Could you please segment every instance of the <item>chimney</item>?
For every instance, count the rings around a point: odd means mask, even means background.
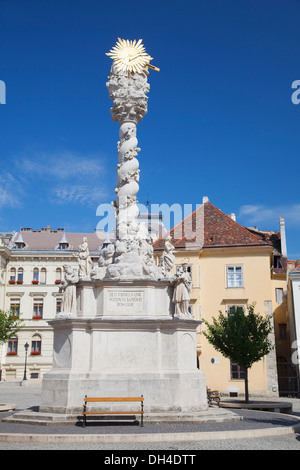
[[[209,202],[209,198],[206,196],[204,196],[202,202],[203,204],[207,202]]]
[[[230,213],[230,218],[234,221],[236,221],[236,214],[234,213]]]
[[[280,229],[281,247],[281,252],[283,257],[287,258],[287,250],[286,239],[285,226],[285,222],[284,217],[280,217]]]

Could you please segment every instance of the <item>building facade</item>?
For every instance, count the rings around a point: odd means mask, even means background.
[[[230,307],[237,306],[245,308],[247,304],[256,303],[255,312],[269,316],[273,325],[272,341],[278,343],[282,326],[287,317],[286,291],[287,287],[286,272],[287,259],[282,254],[280,242],[281,232],[261,232],[257,228],[247,229],[236,222],[234,214],[226,215],[204,198],[203,205],[167,233],[175,249],[175,266],[172,273],[175,274],[177,268],[183,261],[188,264],[193,283],[193,287],[190,297],[190,311],[196,319],[211,322],[213,317],[218,317],[219,310],[224,313],[230,311]],[[203,323],[198,331],[198,359],[199,367],[206,375],[208,388],[219,389],[223,395],[240,396],[244,395],[244,371],[217,352],[202,334],[205,328]],[[276,355],[276,348],[271,353],[252,366],[249,372],[249,388],[251,396],[276,396],[280,394]],[[164,249],[165,237],[154,243],[155,253],[159,259]]]
[[[76,254],[84,238],[87,240],[92,261],[97,264],[100,250],[108,237],[114,242],[114,234],[107,234],[102,231],[96,230],[92,233],[65,233],[64,228],[51,229],[50,225],[37,230],[27,227],[22,227],[19,232],[0,232],[0,309],[7,311],[12,310],[24,320],[24,325],[17,335],[6,344],[0,346],[0,381],[20,381],[24,378],[25,356],[27,355],[27,380],[38,381],[42,379],[43,373],[52,367],[53,345],[53,332],[47,321],[54,319],[61,309],[62,296],[59,287],[63,278],[63,268],[64,264],[78,265]],[[166,232],[161,215],[140,214],[139,221],[145,224],[153,240],[160,238]],[[27,354],[25,347],[28,343]]]
[[[21,228],[20,232],[0,235],[0,309],[5,310],[14,310],[24,321],[24,325],[17,335],[5,344],[0,346],[0,365],[2,381],[18,381],[23,379],[25,364],[25,345],[29,344],[27,356],[27,380],[40,381],[44,372],[50,369],[52,365],[53,345],[53,337],[52,330],[48,324],[48,320],[54,319],[56,314],[60,312],[62,296],[59,288],[63,275],[63,264],[77,264],[77,260],[74,256],[83,238],[87,238],[92,258],[97,261],[100,249],[107,234],[102,233],[75,233],[66,234],[63,229],[52,230],[50,226],[35,231],[30,228]]]
[[[195,319],[211,321],[213,317],[217,317],[219,311],[226,312],[233,306],[245,306],[249,303],[256,303],[255,311],[270,316],[275,330],[272,339],[277,348],[253,366],[249,372],[249,389],[252,396],[273,396],[284,395],[291,388],[286,378],[286,369],[281,365],[291,361],[291,328],[294,312],[289,306],[289,291],[287,281],[287,271],[289,264],[286,253],[284,223],[280,224],[280,230],[275,232],[260,231],[256,228],[247,229],[236,222],[234,215],[226,215],[205,198],[202,205],[167,233],[160,217],[153,217],[148,229],[154,240],[153,246],[157,264],[164,250],[166,237],[170,235],[175,251],[175,265],[172,272],[174,274],[182,262],[186,262],[193,281],[189,310]],[[48,226],[39,230],[24,227],[18,232],[0,233],[0,309],[8,310],[14,309],[25,321],[24,326],[8,343],[0,346],[1,381],[19,381],[23,379],[25,363],[25,345],[28,344],[27,379],[31,381],[41,381],[44,372],[52,368],[53,334],[48,322],[60,312],[62,296],[59,286],[63,276],[63,264],[77,264],[76,255],[83,238],[87,239],[92,260],[97,263],[99,252],[107,236],[104,232],[84,233],[67,233],[61,228],[53,230]],[[224,395],[241,396],[244,392],[243,370],[221,355],[209,344],[202,333],[205,327],[202,323],[197,332],[197,359],[199,368],[206,374],[208,388],[218,388]],[[149,216],[142,215],[140,221],[149,223]],[[293,387],[294,395],[298,393],[298,385]]]

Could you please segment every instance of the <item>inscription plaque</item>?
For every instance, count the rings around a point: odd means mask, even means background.
[[[108,299],[107,306],[109,312],[128,313],[139,313],[143,312],[144,298],[144,291],[128,291],[114,290],[112,291],[108,291]]]

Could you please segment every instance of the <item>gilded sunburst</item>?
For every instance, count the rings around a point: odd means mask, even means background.
[[[119,38],[116,44],[107,55],[113,58],[114,64],[118,71],[126,71],[136,73],[141,73],[146,68],[150,68],[159,71],[159,69],[150,64],[150,60],[152,60],[152,57],[146,53],[144,45],[142,43],[142,39],[137,40],[126,40]]]

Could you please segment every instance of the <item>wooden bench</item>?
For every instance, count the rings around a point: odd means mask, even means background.
[[[212,405],[212,401],[216,401],[217,405],[220,406],[220,401],[221,399],[220,394],[218,390],[212,390],[208,388],[207,389],[207,397],[209,406],[211,403]]]
[[[83,411],[83,427],[87,426],[86,425],[86,416],[89,415],[132,415],[141,414],[141,421],[140,425],[143,426],[143,415],[144,413],[143,408],[143,404],[144,398],[142,394],[140,397],[89,397],[85,396],[84,400]],[[87,411],[87,403],[95,403],[97,402],[112,402],[110,403],[117,402],[140,402],[140,410],[130,411],[113,411],[111,410]]]

